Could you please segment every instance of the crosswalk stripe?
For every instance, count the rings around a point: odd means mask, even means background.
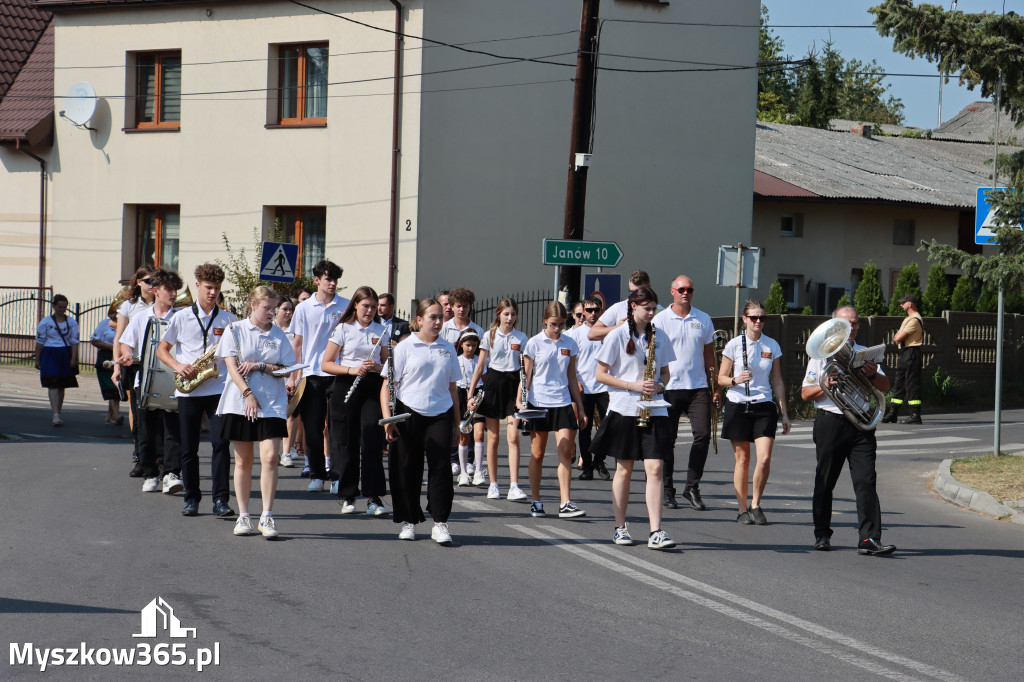
[[[884,444],[888,450],[889,446],[897,448],[905,448],[909,446],[920,446],[955,443],[960,442],[977,442],[976,438],[968,438],[948,436],[946,437],[922,438],[914,438],[902,440],[888,441]],[[815,447],[814,443],[792,443],[789,447],[810,449]],[[905,453],[910,455],[912,451]],[[893,454],[891,450],[889,454]]]

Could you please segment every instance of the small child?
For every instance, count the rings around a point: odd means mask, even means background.
[[[473,430],[469,433],[461,433],[458,453],[461,470],[458,480],[458,486],[463,487],[472,485],[477,486],[484,485],[487,481],[482,469],[485,445],[484,440],[485,436],[484,417],[477,414],[472,421]],[[469,383],[474,374],[479,358],[480,337],[474,329],[468,328],[459,336],[456,346],[461,377],[457,382],[460,408],[460,413],[464,418],[467,413],[467,400]],[[470,443],[474,444],[474,463],[468,462]],[[484,393],[478,392],[474,398],[473,407],[479,404]],[[477,389],[483,384],[482,378],[478,381]],[[486,366],[481,372],[486,373]]]

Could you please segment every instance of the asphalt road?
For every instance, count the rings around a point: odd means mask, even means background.
[[[485,489],[458,489],[450,526],[456,545],[445,549],[429,540],[429,523],[420,525],[418,542],[400,542],[391,520],[342,515],[329,494],[308,494],[297,469],[283,469],[275,514],[282,537],[278,542],[232,537],[232,523],[210,516],[208,444],[202,448],[205,495],[198,518],[181,518],[181,498],[140,492],[141,480],[128,478],[130,448],[125,431],[102,425],[102,407],[72,400],[65,410],[65,427],[55,430],[38,391],[0,396],[0,431],[23,439],[0,444],[2,482],[0,623],[10,646],[0,677],[38,678],[40,663],[19,663],[32,642],[33,656],[48,648],[109,649],[182,643],[181,660],[196,659],[199,648],[217,649],[219,659],[198,677],[213,679],[521,679],[864,680],[1018,680],[1024,665],[1020,643],[1024,624],[1023,528],[952,507],[928,491],[929,478],[949,452],[984,451],[991,437],[991,414],[927,416],[924,427],[886,426],[880,430],[879,485],[886,540],[900,547],[892,557],[859,557],[852,491],[846,472],[837,487],[832,553],[811,552],[810,494],[814,459],[808,422],[779,438],[764,507],[770,523],[763,527],[736,525],[729,452],[712,454],[702,488],[709,511],[667,510],[663,526],[680,547],[664,553],[610,543],[613,522],[607,481],[573,482],[574,498],[589,514],[581,520],[532,519],[526,505],[485,499]],[[51,665],[46,673],[60,678],[197,677],[192,666]],[[140,611],[161,596],[183,627],[196,629],[194,638],[146,638]],[[1005,412],[1004,444],[1024,451],[1024,411]],[[629,518],[635,539],[647,535],[641,480],[635,480]],[[551,454],[545,469],[545,500],[554,508],[557,491]]]

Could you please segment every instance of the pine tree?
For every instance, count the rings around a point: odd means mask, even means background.
[[[903,312],[899,301],[907,295],[911,295],[921,302],[922,295],[920,287],[919,271],[917,263],[910,263],[901,269],[897,279],[890,302],[888,310],[888,316],[902,316]]]
[[[950,303],[950,292],[944,269],[940,264],[933,264],[929,271],[927,286],[922,298],[922,311],[923,316],[940,317],[943,311],[949,309]]]
[[[996,313],[998,310],[998,289],[990,285],[984,285],[976,304],[976,312]]]
[[[972,288],[972,278],[966,275],[961,275],[958,279],[952,294],[950,306],[950,310],[961,312],[971,312],[975,311],[975,299]]]
[[[887,310],[880,282],[878,267],[869,262],[865,266],[862,278],[854,294],[854,304],[860,317],[865,317],[884,314]]]
[[[845,292],[837,302],[836,307],[837,309],[843,307],[851,305],[851,299]]]
[[[776,279],[771,286],[769,291],[769,295],[764,303],[766,314],[785,314],[789,312],[789,308],[785,299],[783,288],[780,281]]]
[[[802,309],[801,314],[804,315],[814,315],[814,312],[812,306],[808,305],[807,305]]]
[[[798,125],[822,129],[828,128],[829,121],[837,116],[840,110],[839,96],[842,86],[839,74],[843,69],[843,60],[831,42],[826,42],[824,52],[820,57],[813,51],[809,53],[807,58],[810,62],[803,75],[798,103],[792,122]]]

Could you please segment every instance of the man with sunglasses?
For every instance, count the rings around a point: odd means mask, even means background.
[[[708,392],[708,382],[714,367],[713,335],[714,329],[710,316],[692,305],[694,286],[690,277],[680,275],[671,284],[672,305],[655,316],[653,321],[659,340],[671,343],[676,359],[669,363],[670,381],[666,386],[665,399],[671,403],[668,411],[673,430],[673,444],[678,434],[679,420],[684,412],[689,419],[693,436],[683,496],[695,510],[702,511],[707,509],[700,495],[699,484],[704,472],[711,436],[711,398]],[[664,465],[664,505],[677,510],[676,491],[673,478],[674,462],[674,446]],[[713,376],[714,402],[720,405],[721,393]]]
[[[595,406],[601,419],[606,414],[609,402],[608,386],[596,381],[597,355],[601,348],[603,342],[588,340],[588,333],[603,312],[603,300],[597,296],[591,296],[581,303],[583,317],[577,326],[564,333],[575,341],[579,347],[579,354],[577,358],[577,377],[581,391],[582,402],[587,419],[587,424],[578,431],[582,470],[579,476],[579,480],[592,480],[595,470],[603,480],[611,480],[611,475],[605,464],[605,455],[601,453],[591,453],[590,446]]]

